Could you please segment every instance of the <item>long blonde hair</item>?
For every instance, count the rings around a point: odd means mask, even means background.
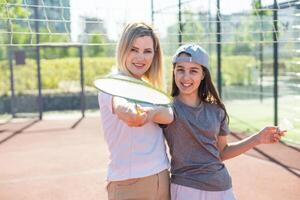
[[[163,78],[163,69],[162,65],[163,61],[162,49],[157,35],[154,33],[153,28],[149,25],[143,22],[136,22],[127,24],[123,30],[121,37],[118,43],[116,50],[116,57],[118,68],[121,72],[129,75],[130,73],[125,64],[127,56],[132,46],[135,39],[139,37],[149,36],[153,39],[154,47],[154,56],[151,65],[149,69],[142,77],[142,79],[150,83],[155,87],[159,89],[164,89]]]

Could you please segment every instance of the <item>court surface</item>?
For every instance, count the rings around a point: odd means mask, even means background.
[[[77,118],[65,118],[57,117],[40,121],[32,119],[4,121],[0,122],[0,200],[106,200],[105,185],[106,167],[108,160],[108,153],[101,130],[100,116],[91,116],[83,119]],[[282,144],[263,145],[243,155],[225,162],[233,179],[233,189],[238,200],[298,200],[300,196],[300,148]],[[238,134],[234,134],[229,137],[231,141],[244,137]]]

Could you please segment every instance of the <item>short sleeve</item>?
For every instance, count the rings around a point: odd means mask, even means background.
[[[172,106],[173,112],[173,121],[169,124],[159,124],[160,128],[164,129],[163,130],[164,135],[165,134],[169,132],[169,129],[168,129],[170,125],[172,125],[177,119],[177,114],[176,110],[174,106]]]
[[[169,107],[172,109],[173,113],[173,120],[170,124],[174,122],[176,117],[176,113],[174,107],[173,106]],[[168,127],[169,124],[158,124],[160,128],[164,129]]]
[[[221,136],[225,136],[230,134],[230,131],[228,123],[228,119],[227,116],[225,120],[223,120],[225,115],[225,113],[222,109],[220,113],[220,118],[221,122],[219,135]]]
[[[108,109],[112,114],[112,95],[106,94],[108,93],[99,92],[98,95],[98,101],[100,110],[106,108],[104,109]]]

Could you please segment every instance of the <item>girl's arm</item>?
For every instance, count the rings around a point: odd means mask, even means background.
[[[173,115],[173,111],[171,107],[170,106],[164,107],[166,106],[151,106],[149,107],[141,107],[137,108],[142,110],[142,112],[146,112],[147,114],[148,121],[152,121],[152,122],[160,124],[170,124],[173,120],[174,116]]]
[[[124,98],[114,96],[113,99],[113,103],[112,108],[113,112],[117,115],[119,119],[123,121],[129,126],[134,127],[138,127],[143,125],[149,121],[160,124],[168,124],[172,122],[173,120],[173,111],[171,107],[157,106],[148,106],[146,107],[130,102]]]
[[[221,161],[222,160],[226,160],[237,156],[247,151],[260,144],[270,144],[279,142],[280,139],[284,134],[285,131],[278,130],[280,129],[276,127],[266,127],[259,132],[260,133],[254,134],[240,141],[235,142],[227,144],[227,136],[218,136],[218,139],[217,144],[220,154]]]

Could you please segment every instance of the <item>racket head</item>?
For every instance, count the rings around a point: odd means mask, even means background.
[[[121,97],[135,102],[142,103],[157,105],[166,106],[170,104],[172,100],[170,96],[163,92],[155,88],[149,84],[141,80],[131,77],[123,75],[117,74],[113,74],[115,75],[110,75],[96,79],[94,82],[95,87],[99,90],[105,93],[115,96]]]

